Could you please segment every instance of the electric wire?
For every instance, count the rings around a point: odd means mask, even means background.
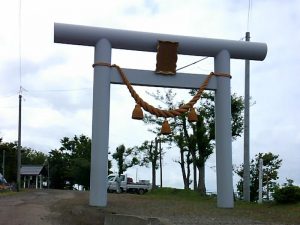
[[[181,70],[195,64],[200,62],[203,61],[209,57],[207,56],[203,58],[194,62],[184,66],[177,69],[175,70],[177,71]]]
[[[0,97],[0,99],[6,98],[10,98],[15,96],[19,94],[17,93],[13,93],[15,94],[7,94]]]
[[[92,88],[79,88],[77,89],[58,89],[42,90],[28,90],[29,93],[36,93],[51,92],[72,92],[85,91],[92,90]]]
[[[18,106],[16,105],[14,106],[0,106],[0,108],[3,108],[1,109],[6,108],[4,109],[13,108],[18,108]]]
[[[175,70],[178,71],[193,65],[205,60],[210,57],[207,56],[205,57],[204,57],[201,59],[193,62],[177,69]],[[243,41],[245,38],[246,37],[241,37],[239,40],[239,41]],[[248,10],[248,24],[249,22],[249,8]],[[250,1],[252,0],[249,0],[249,5],[250,3]],[[250,9],[250,6],[249,7]]]

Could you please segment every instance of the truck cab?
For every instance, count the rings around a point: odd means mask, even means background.
[[[117,191],[117,184],[118,174],[110,174],[109,176],[108,174],[108,178],[107,189],[110,193],[111,192]],[[124,174],[120,176],[120,185],[121,191],[122,191],[126,190],[127,180],[127,176],[128,175]]]
[[[120,182],[120,186],[121,192],[125,192],[143,194],[149,191],[152,187],[152,186],[149,181],[142,180],[141,182],[134,183],[132,178],[129,177],[128,178],[126,174],[119,175],[121,176],[119,178],[118,174],[110,174],[109,176],[108,174],[107,191],[110,192],[116,192],[117,190],[117,186],[119,181]]]

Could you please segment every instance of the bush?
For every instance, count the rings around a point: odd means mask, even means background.
[[[300,202],[300,187],[292,185],[288,185],[281,188],[276,189],[273,194],[273,196],[276,202],[285,204],[286,203],[295,203]]]

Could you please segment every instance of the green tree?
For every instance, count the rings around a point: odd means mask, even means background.
[[[17,143],[15,142],[3,142],[1,137],[0,139],[0,161],[2,164],[3,160],[3,153],[5,150],[5,177],[8,182],[16,182],[17,176]],[[47,157],[47,155],[42,152],[26,147],[21,147],[21,159],[22,165],[43,165]],[[3,164],[1,167],[1,174],[3,170]]]
[[[200,104],[195,106],[198,113],[198,121],[195,123],[189,123],[191,127],[191,134],[189,137],[186,127],[188,126],[183,126],[186,136],[187,140],[192,139],[196,142],[195,147],[195,151],[190,151],[192,152],[193,162],[197,168],[199,173],[198,180],[197,190],[204,194],[206,193],[205,178],[205,163],[209,157],[213,152],[215,145],[215,115],[214,92],[204,92],[200,101]],[[243,98],[233,94],[231,97],[231,119],[232,139],[235,140],[239,136],[240,136],[243,130],[243,116],[242,112],[244,108],[243,102]],[[192,96],[195,91],[191,91]],[[196,183],[195,179],[193,183]],[[186,116],[184,119],[186,120]]]
[[[156,137],[154,141],[144,141],[142,145],[136,148],[137,152],[136,155],[139,155],[140,160],[139,158],[140,164],[142,166],[149,166],[150,162],[151,163],[152,179],[152,188],[155,189],[156,187],[156,170],[158,169],[159,165],[159,160],[160,152],[158,148],[158,140]]]
[[[109,158],[108,160],[108,175],[113,173],[112,168],[112,162]],[[111,152],[107,153],[110,154],[110,153]]]
[[[206,190],[205,183],[205,162],[213,152],[215,144],[215,115],[214,92],[204,92],[198,104],[194,106],[198,114],[198,121],[195,123],[191,123],[187,121],[186,114],[168,120],[173,131],[171,135],[168,136],[168,140],[174,142],[179,147],[180,153],[180,159],[176,161],[180,164],[185,188],[188,188],[189,182],[190,169],[189,167],[191,163],[193,165],[194,183],[194,190],[197,190],[205,194]],[[235,139],[240,136],[243,130],[243,98],[234,94],[231,96],[232,126],[232,138]],[[157,100],[164,104],[167,109],[173,109],[184,103],[174,103],[174,99],[176,95],[170,88],[163,94],[158,91],[151,95]],[[155,132],[153,133],[159,134],[162,121],[163,120],[150,115],[146,115],[144,121],[146,123],[159,125],[150,131]],[[189,93],[194,96],[195,90],[193,90]],[[199,175],[197,181],[197,171]],[[160,105],[159,108],[163,108]]]
[[[291,179],[287,179],[287,183],[284,183],[280,188],[279,186],[275,188],[274,192],[272,195],[277,203],[284,203],[282,204],[291,203],[295,203],[300,202],[300,187],[294,185],[293,182],[295,182]]]
[[[17,178],[17,144],[12,142],[2,142],[4,141],[0,142],[0,153],[1,151],[0,160],[1,164],[3,161],[3,151],[5,151],[5,177],[8,182],[16,182]],[[2,164],[2,168],[3,170],[3,166]]]
[[[180,159],[174,161],[176,162],[180,165],[181,169],[184,186],[184,189],[188,190],[191,182],[190,181],[190,175],[191,173],[190,166],[193,162],[192,158],[191,157],[191,151],[188,150],[190,149],[182,131],[181,131],[176,135],[174,135],[174,141],[179,149],[180,151]]]
[[[260,153],[256,155],[254,159],[251,160],[250,165],[250,201],[258,201],[259,175],[259,160],[262,159],[263,161],[263,183],[262,181],[263,189],[263,193],[269,200],[270,193],[274,191],[274,189],[279,185],[275,182],[278,178],[278,171],[281,166],[282,160],[283,159],[279,159],[279,155],[275,155],[271,152],[267,153]],[[243,163],[235,169],[235,173],[241,178],[237,184],[237,188],[240,198],[243,194],[243,174],[244,172],[243,167]]]
[[[61,141],[61,146],[60,150],[69,154],[69,161],[70,167],[68,171],[69,175],[69,181],[71,185],[76,184],[82,185],[85,189],[89,189],[90,183],[90,175],[91,143],[91,139],[83,134],[79,136],[76,135],[72,138],[64,137]]]
[[[70,175],[70,155],[62,150],[58,149],[54,149],[49,152],[49,158],[48,158],[50,177],[50,186],[51,188],[60,189],[64,189],[65,187],[66,181],[70,181],[69,173]]]
[[[50,179],[51,187],[59,189],[66,188],[66,184],[68,184],[68,188],[72,188],[74,184],[82,185],[85,189],[89,189],[90,185],[91,147],[91,139],[83,134],[81,135],[75,135],[71,138],[67,137],[63,137],[60,141],[61,147],[58,149],[51,150],[49,154],[50,174]],[[112,172],[111,171],[111,162],[109,159],[108,164],[108,173]]]
[[[113,153],[112,157],[117,161],[118,173],[119,176],[124,173],[127,169],[136,165],[138,165],[139,161],[137,156],[134,150],[134,148],[127,148],[127,150],[123,144],[116,148],[116,152],[114,153]]]
[[[44,164],[46,159],[47,159],[47,154],[35,150],[30,148],[25,147],[21,150],[22,152],[21,157],[22,165],[42,165]]]

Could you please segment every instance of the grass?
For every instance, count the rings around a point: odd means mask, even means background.
[[[200,193],[189,190],[176,189],[172,188],[163,188],[161,189],[154,190],[146,194],[148,198],[160,200],[165,201],[172,201],[174,205],[182,205],[178,208],[184,213],[190,214],[197,213],[204,215],[211,216],[219,216],[239,218],[243,218],[251,220],[255,220],[268,223],[298,224],[300,224],[300,204],[287,204],[265,203],[261,204],[245,202],[239,200],[235,201],[235,205],[233,209],[227,209],[217,208],[217,202],[216,197],[203,196]]]
[[[8,190],[1,190],[0,193],[0,197],[3,196],[9,196],[19,194],[25,192],[33,191],[30,189],[20,189],[20,190],[19,192],[15,190],[16,191],[10,190],[6,189]]]
[[[176,198],[184,200],[189,200],[193,201],[198,199],[202,199],[203,197],[204,196],[199,193],[191,190],[187,190],[172,188],[158,188],[147,193],[147,195],[156,198],[156,197],[161,198],[161,197],[168,198]]]
[[[14,195],[18,192],[14,192],[9,190],[1,190],[0,193],[0,197],[5,196],[9,196]]]

